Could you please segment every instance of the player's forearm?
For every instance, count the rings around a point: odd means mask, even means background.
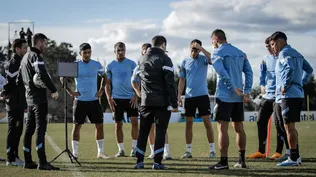
[[[203,54],[207,57],[209,65],[210,64],[212,64],[211,57],[211,53],[210,53],[202,47],[201,46],[201,50]]]
[[[138,96],[140,92],[140,88],[138,84],[139,83],[132,82],[132,86],[134,90],[134,91]]]
[[[105,89],[106,83],[106,77],[107,76],[103,77],[102,77],[101,82],[100,86],[101,84],[99,91],[101,91]]]
[[[201,50],[204,55],[209,59],[211,58],[211,54],[206,50],[202,47],[201,46]]]
[[[105,88],[105,92],[108,100],[112,97],[111,88],[110,84],[106,84]]]
[[[184,87],[185,83],[184,85],[185,80],[182,78],[180,78],[178,86],[178,97],[181,97]]]

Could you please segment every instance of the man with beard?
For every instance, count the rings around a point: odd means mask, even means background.
[[[33,42],[34,46],[24,56],[21,63],[21,68],[20,68],[24,85],[26,90],[26,97],[28,108],[28,115],[26,121],[26,127],[24,141],[24,148],[23,146],[25,162],[24,168],[32,169],[37,168],[40,170],[59,170],[59,168],[53,166],[49,163],[47,161],[45,149],[45,137],[47,126],[48,102],[46,92],[46,87],[50,90],[52,99],[58,99],[58,93],[56,88],[54,84],[48,74],[41,54],[46,51],[47,47],[48,39],[43,33],[38,33],[33,36]],[[32,159],[31,153],[32,141],[32,137],[35,131],[36,129],[36,148],[39,160],[39,165],[35,164]]]

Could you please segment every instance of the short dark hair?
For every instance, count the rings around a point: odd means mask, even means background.
[[[271,40],[276,41],[274,40],[281,39],[285,39],[283,40],[287,41],[287,36],[285,35],[286,34],[280,31],[277,31],[271,35]]]
[[[266,37],[265,44],[269,44],[271,40],[271,36],[270,35],[267,39]]]
[[[165,37],[161,35],[156,35],[156,36],[152,38],[152,45],[155,47],[160,47],[163,43],[167,44],[167,41]]]
[[[91,49],[91,45],[88,43],[82,43],[79,47],[80,52],[86,50]]]
[[[201,46],[202,46],[202,42],[200,40],[196,39],[195,39],[193,40],[192,40],[190,44],[197,43]]]
[[[217,36],[219,40],[227,40],[226,36],[224,31],[220,29],[217,29],[213,31],[211,37],[215,35],[216,36]]]
[[[114,45],[114,49],[119,48],[117,47],[121,48],[125,48],[126,47],[124,43],[122,42],[118,42]]]
[[[153,46],[149,43],[144,43],[142,46],[142,50],[143,48],[147,49],[152,47]]]
[[[16,52],[16,48],[22,48],[22,45],[25,43],[27,43],[25,39],[15,39],[12,44],[12,49],[15,54]]]
[[[47,36],[46,36],[42,33],[36,33],[33,37],[33,44],[36,45],[39,41],[44,40],[48,40]]]

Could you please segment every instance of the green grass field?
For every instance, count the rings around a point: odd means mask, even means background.
[[[130,157],[126,157],[115,159],[102,160],[96,159],[97,150],[94,133],[94,126],[87,124],[83,126],[81,133],[81,137],[79,149],[81,166],[71,164],[68,158],[64,155],[57,159],[53,164],[61,168],[61,171],[49,171],[25,170],[21,167],[6,167],[4,162],[0,162],[0,176],[28,177],[47,176],[61,177],[76,176],[94,177],[107,176],[117,177],[130,176],[182,176],[259,176],[284,176],[288,177],[295,176],[316,176],[316,130],[315,132],[316,122],[302,122],[297,125],[300,141],[300,153],[304,163],[298,167],[276,167],[277,162],[266,159],[258,160],[247,160],[248,169],[234,169],[233,166],[237,159],[238,153],[235,142],[235,135],[231,126],[230,129],[230,134],[229,161],[230,169],[222,171],[211,171],[207,169],[208,165],[216,163],[219,158],[209,159],[209,146],[206,137],[204,126],[202,123],[194,123],[194,131],[192,147],[193,158],[189,160],[185,160],[179,159],[185,151],[184,123],[176,123],[170,124],[168,131],[169,135],[169,141],[171,153],[174,160],[168,161],[164,161],[164,164],[170,169],[162,171],[156,171],[151,169],[153,160],[145,160],[145,169],[141,170],[134,170],[135,159]],[[49,124],[47,133],[58,147],[53,147],[50,142],[46,138],[46,149],[48,160],[52,160],[59,152],[65,148],[64,133],[64,124]],[[115,142],[114,129],[114,125],[104,125],[105,139],[105,153],[112,156],[117,152],[117,146]],[[257,140],[256,123],[245,123],[245,128],[247,136],[247,148],[246,155],[248,155],[257,149]],[[6,124],[0,124],[0,145],[2,149],[0,152],[0,157],[5,157],[5,145],[7,126]],[[125,142],[125,151],[129,154],[131,147],[130,128],[129,124],[124,124]],[[272,130],[272,138],[271,151],[274,152],[275,148],[275,128],[273,125]],[[34,145],[33,148],[33,159],[37,161],[37,157]],[[23,159],[22,146],[20,143],[20,155]],[[215,131],[215,141],[217,144],[217,131]],[[216,148],[217,157],[220,151]],[[146,156],[150,151],[148,146]],[[68,125],[70,131],[72,125]],[[216,128],[215,123],[212,128]]]

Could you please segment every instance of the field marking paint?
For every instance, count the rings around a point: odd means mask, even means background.
[[[77,168],[75,164],[71,163],[67,163],[69,164],[67,165],[69,170],[71,171],[73,176],[76,177],[84,177],[83,172],[82,174],[78,168]],[[48,134],[46,134],[46,138],[52,147],[56,152],[58,154],[63,151],[60,148],[53,140]],[[67,157],[66,159],[65,154],[63,154],[59,157],[63,159],[62,160],[66,162],[66,161],[70,159],[68,158]]]

